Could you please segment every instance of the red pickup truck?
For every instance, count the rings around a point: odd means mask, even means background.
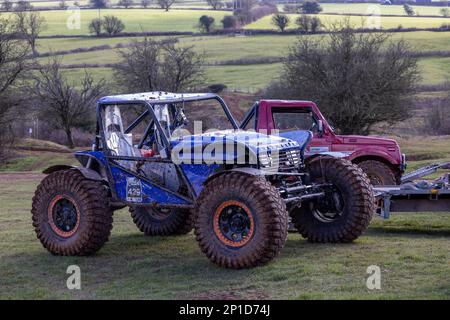
[[[310,144],[306,150],[306,155],[324,152],[339,152],[347,154],[346,158],[358,165],[366,172],[374,185],[394,185],[399,183],[406,166],[405,155],[401,153],[400,147],[395,140],[378,137],[350,135],[338,135],[323,116],[315,103],[308,101],[262,100],[253,105],[246,115],[241,123],[241,128],[246,130],[253,129],[259,132],[271,134],[277,129],[280,135],[296,140],[295,130],[309,130],[314,134]]]

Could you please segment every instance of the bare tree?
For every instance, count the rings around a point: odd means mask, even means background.
[[[405,41],[392,42],[388,33],[359,33],[348,27],[327,35],[329,39],[322,38],[299,37],[297,44],[292,47],[279,78],[279,82],[272,85],[272,89],[267,91],[266,95],[272,98],[297,99],[305,99],[312,100],[318,103],[324,113],[343,134],[369,134],[373,125],[382,122],[393,123],[407,118],[416,85],[420,77],[416,59]]]
[[[108,7],[109,0],[90,0],[90,3],[93,8],[104,8]]]
[[[46,65],[40,66],[38,72],[33,77],[34,83],[28,87],[28,91],[33,95],[37,104],[36,106],[40,116],[46,120],[53,128],[64,130],[67,138],[67,146],[73,149],[74,145],[72,134],[73,128],[89,128],[94,122],[94,104],[99,97],[103,94],[105,85],[104,79],[96,83],[88,72],[86,71],[79,87],[76,83],[69,83],[64,77],[61,71],[61,66],[58,60],[52,60]]]
[[[89,27],[89,32],[95,34],[96,36],[100,36],[102,31],[102,24],[103,24],[101,19],[99,18],[94,18],[90,23],[88,29]]]
[[[283,32],[290,22],[290,18],[286,15],[282,14],[275,14],[272,18],[272,22],[275,26],[279,28],[281,32]]]
[[[310,31],[311,23],[311,18],[307,15],[303,14],[299,16],[298,17],[295,21],[298,27],[298,30],[301,32],[305,32],[305,33]]]
[[[157,0],[157,2],[161,9],[165,9],[165,11],[169,11],[170,7],[177,1],[175,0]]]
[[[141,6],[144,8],[148,8],[148,7],[150,4],[150,0],[141,0]]]
[[[34,8],[33,7],[29,1],[21,0],[17,2],[14,8],[15,11],[30,11]]]
[[[68,6],[65,0],[60,0],[59,4],[59,8],[64,10],[68,8]]]
[[[125,26],[123,22],[118,18],[117,17],[108,15],[103,18],[102,25],[104,29],[109,36],[117,35],[125,29]]]
[[[181,90],[190,90],[199,86],[203,81],[203,72],[204,56],[196,53],[193,49],[195,47],[176,47],[173,42],[164,45],[164,62],[162,65],[163,83],[165,83],[164,87],[173,92],[178,92]]]
[[[46,23],[45,18],[41,17],[40,12],[34,11],[16,11],[15,14],[15,27],[22,38],[23,37],[28,43],[32,51],[33,56],[37,56],[38,54],[36,47],[36,41],[39,35],[46,27]]]
[[[202,15],[199,19],[199,22],[198,27],[201,32],[209,33],[213,28],[214,26],[215,19],[212,17],[206,15]]]
[[[119,0],[118,3],[118,5],[123,7],[127,9],[128,8],[132,5],[133,5],[133,1],[131,0]]]
[[[220,0],[207,0],[208,5],[212,7],[214,11],[215,10],[220,9],[224,6],[224,3]]]
[[[27,60],[26,58],[29,54],[29,46],[21,40],[14,37],[15,31],[13,23],[6,19],[0,18],[0,160],[4,158],[5,154],[5,145],[11,141],[10,129],[12,121],[19,113],[18,107],[21,95],[17,93],[18,89],[18,82],[23,79],[28,68]]]
[[[187,47],[179,48],[175,46],[175,40],[163,42],[145,38],[143,42],[135,42],[128,48],[119,52],[123,60],[115,66],[115,77],[120,85],[124,86],[130,91],[170,91],[191,90],[202,84],[204,80],[204,59],[203,55],[195,53],[192,47]]]
[[[406,3],[403,6],[404,12],[409,16],[414,16],[415,14],[415,12],[412,6]]]
[[[323,25],[318,17],[312,17],[308,15],[304,14],[302,14],[297,18],[295,22],[296,22],[299,31],[307,33],[308,32],[312,32],[314,33],[318,31],[318,29]]]
[[[4,0],[2,3],[1,7],[3,11],[7,11],[7,12],[12,10],[13,6],[13,3],[9,0]]]

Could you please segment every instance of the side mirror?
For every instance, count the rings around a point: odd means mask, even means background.
[[[318,120],[317,124],[318,128],[318,132],[321,133],[323,133],[324,128],[323,127],[323,122],[322,120]]]

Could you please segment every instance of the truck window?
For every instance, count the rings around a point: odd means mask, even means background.
[[[290,112],[282,110],[278,111],[274,110],[272,114],[275,129],[277,129],[281,132],[295,130],[309,130],[313,132],[317,132],[317,126],[316,121],[313,116],[312,112]]]

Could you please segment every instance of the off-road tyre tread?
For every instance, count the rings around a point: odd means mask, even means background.
[[[65,170],[52,173],[45,177],[38,187],[32,201],[32,221],[37,237],[45,248],[54,255],[71,256],[83,256],[90,255],[96,252],[108,241],[113,225],[113,211],[109,205],[109,193],[106,186],[100,182],[86,179],[81,173],[75,170]],[[83,222],[80,224],[76,239],[66,239],[62,240],[53,233],[47,221],[47,205],[53,195],[64,192],[69,191],[74,195],[80,209]]]
[[[133,221],[141,232],[142,232],[147,236],[158,236],[179,235],[183,235],[188,233],[192,230],[193,226],[192,227],[191,211],[184,209],[172,209],[177,211],[163,223],[156,223],[150,219],[148,214],[143,207],[130,207],[129,211],[130,211]]]
[[[383,181],[380,185],[396,185],[398,181],[396,175],[389,166],[379,161],[373,160],[367,160],[360,162],[357,164],[368,176],[370,172],[377,172]]]
[[[263,177],[237,173],[225,173],[207,183],[197,201],[197,207],[193,216],[194,222],[194,231],[201,250],[212,262],[221,267],[237,269],[254,267],[265,264],[275,258],[283,247],[287,238],[288,222],[288,216],[285,204],[279,194],[278,190]],[[210,220],[216,206],[221,203],[220,198],[224,199],[229,196],[233,197],[238,196],[243,199],[253,199],[257,205],[257,215],[265,229],[262,234],[267,235],[263,238],[259,238],[256,243],[254,238],[244,246],[253,245],[252,249],[242,256],[235,257],[227,255],[227,250],[223,250],[223,245],[211,239],[215,237]]]
[[[310,163],[308,169],[312,179],[317,178],[317,174],[320,173],[322,168],[325,173],[331,175],[337,175],[338,179],[344,179],[344,182],[348,188],[347,199],[348,206],[346,214],[343,220],[338,223],[323,223],[316,219],[310,209],[305,207],[300,207],[292,215],[293,222],[300,234],[310,242],[327,243],[344,243],[351,242],[357,238],[366,230],[369,225],[375,209],[375,205],[372,186],[366,174],[356,165],[347,160],[338,158],[324,158]]]

